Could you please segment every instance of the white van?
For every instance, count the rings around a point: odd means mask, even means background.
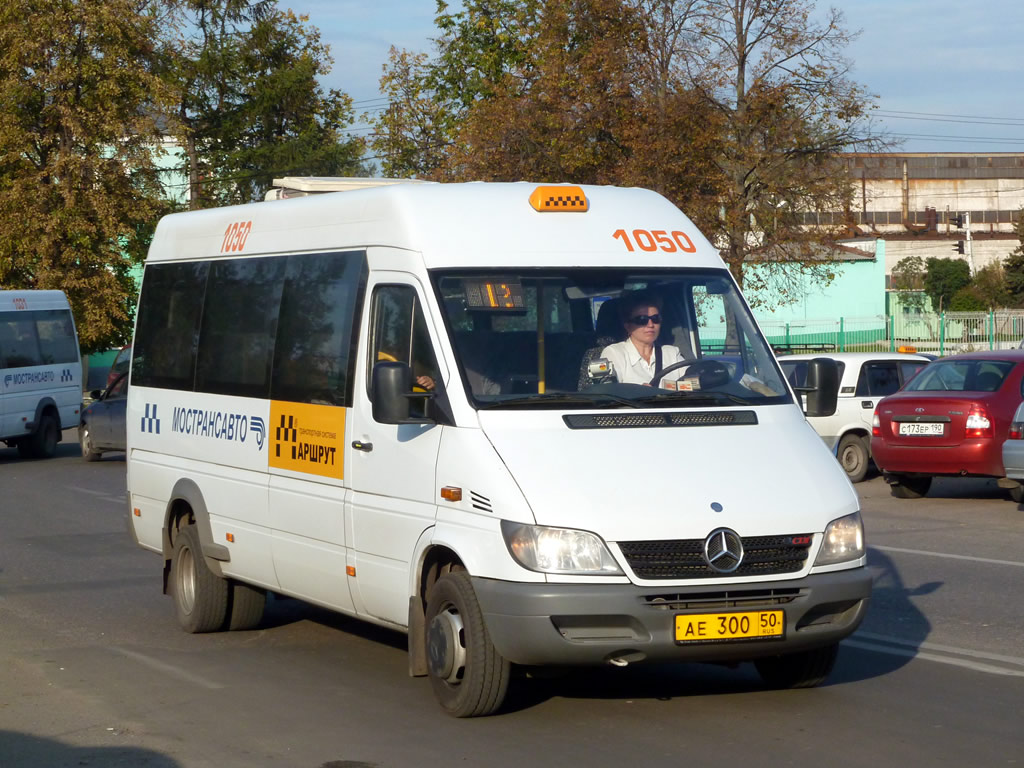
[[[73,318],[66,296],[60,290],[0,290],[0,439],[10,447],[16,447],[22,457],[50,458],[54,455],[63,429],[77,426],[82,402],[82,369],[78,340]]]
[[[820,353],[837,362],[840,384],[836,410],[832,414],[809,418],[809,422],[838,460],[852,482],[857,483],[865,480],[871,459],[870,443],[874,411],[880,400],[896,391],[930,361],[928,357],[911,353],[873,351],[869,352],[828,352]],[[792,386],[801,387],[805,383],[810,356],[804,354],[778,356],[781,368]]]
[[[168,216],[157,227],[145,269],[134,340],[128,412],[128,484],[134,535],[140,545],[163,555],[165,591],[173,595],[180,624],[189,632],[251,628],[261,620],[265,591],[289,595],[408,633],[410,674],[427,675],[444,710],[459,717],[492,713],[502,704],[513,665],[615,665],[661,661],[753,662],[771,686],[812,686],[830,673],[840,640],[857,629],[871,593],[858,496],[811,427],[718,253],[677,208],[652,191],[606,187],[423,183],[402,184]],[[629,383],[606,352],[639,318],[635,302],[649,302],[642,326],[660,326],[657,359],[668,360],[647,384]],[[816,359],[809,376],[808,412],[834,410],[838,384],[834,362]]]

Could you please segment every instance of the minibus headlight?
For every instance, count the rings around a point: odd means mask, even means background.
[[[602,540],[595,534],[580,530],[528,525],[502,520],[501,529],[509,552],[517,562],[527,569],[544,573],[574,575],[622,575],[621,571]]]
[[[863,526],[860,513],[856,512],[833,521],[826,527],[821,547],[815,561],[816,566],[835,564],[858,559],[864,556],[865,551]]]

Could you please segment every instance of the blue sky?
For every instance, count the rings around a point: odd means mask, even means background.
[[[843,8],[849,30],[862,30],[860,37],[847,51],[854,64],[852,77],[878,96],[878,119],[892,134],[906,136],[903,151],[1024,152],[1024,0],[880,0],[847,0],[830,4]],[[331,46],[335,67],[324,83],[347,92],[362,110],[380,105],[378,82],[390,46],[432,52],[431,39],[434,35],[435,0],[296,0],[290,5],[296,12],[307,14]],[[829,2],[818,2],[818,8],[828,8]]]

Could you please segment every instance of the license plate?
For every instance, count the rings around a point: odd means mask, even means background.
[[[784,612],[780,610],[762,611],[677,615],[675,621],[675,639],[677,643],[700,643],[755,639],[779,639],[785,636]]]
[[[942,436],[944,433],[944,423],[912,423],[904,422],[899,424],[899,435],[908,435]]]

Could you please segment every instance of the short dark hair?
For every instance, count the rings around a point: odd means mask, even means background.
[[[633,315],[633,310],[638,307],[643,306],[645,309],[652,306],[656,307],[660,314],[663,310],[663,303],[660,297],[651,292],[643,290],[639,290],[623,294],[619,300],[619,313],[621,321],[625,324]]]

